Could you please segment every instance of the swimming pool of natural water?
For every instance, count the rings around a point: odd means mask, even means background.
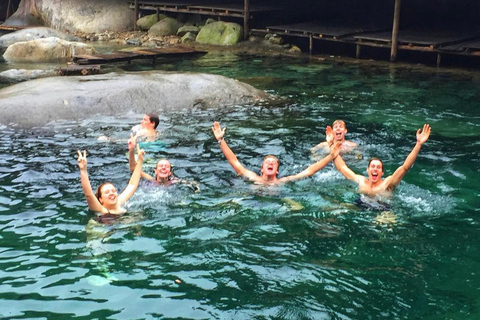
[[[227,52],[158,64],[157,69],[207,72],[227,75],[283,97],[278,104],[241,105],[206,109],[198,108],[161,114],[161,141],[143,145],[147,153],[146,170],[150,170],[156,158],[169,157],[179,177],[199,181],[201,190],[198,194],[182,187],[160,188],[143,183],[128,204],[129,214],[111,225],[95,224],[82,194],[76,162],[76,149],[88,150],[88,169],[93,187],[108,179],[123,188],[129,178],[126,143],[130,128],[138,123],[142,115],[97,116],[77,122],[58,122],[45,128],[24,130],[0,127],[0,319],[478,319],[480,315],[480,242],[479,191],[480,147],[479,74],[413,67],[380,65],[367,63],[313,62],[283,58],[241,57]],[[216,119],[228,128],[225,138],[244,165],[258,173],[263,156],[271,152],[281,159],[280,176],[299,172],[314,160],[308,149],[324,139],[324,127],[339,117],[347,122],[349,139],[359,142],[362,160],[346,155],[346,162],[358,173],[365,173],[367,159],[372,156],[383,158],[388,175],[400,165],[415,144],[415,131],[427,122],[434,129],[413,167],[396,190],[391,206],[398,223],[382,226],[373,222],[378,212],[355,208],[356,188],[330,165],[313,177],[277,188],[256,187],[236,175],[224,158],[209,128]],[[127,66],[130,70],[150,68],[147,64],[138,63]],[[102,134],[114,138],[109,142],[97,140]]]

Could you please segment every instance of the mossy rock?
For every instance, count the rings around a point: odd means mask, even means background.
[[[147,15],[137,20],[136,25],[142,30],[148,30],[159,21],[165,19],[166,17],[168,17],[163,14],[159,14],[159,18],[157,21],[157,15],[155,14],[150,14],[152,15]]]
[[[239,42],[242,36],[242,28],[239,24],[228,22],[217,21],[212,23],[206,24],[200,31],[197,36],[196,41],[203,44],[222,45],[233,45]]]
[[[165,36],[176,35],[176,34],[178,30],[182,25],[179,21],[173,18],[168,17],[161,20],[154,25],[149,29],[148,34],[149,36],[160,37]]]

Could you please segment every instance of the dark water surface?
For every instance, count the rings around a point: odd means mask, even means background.
[[[480,75],[414,67],[305,61],[260,57],[240,57],[227,52],[160,64],[158,69],[215,73],[233,77],[285,98],[277,104],[238,105],[220,108],[184,110],[161,114],[161,141],[143,145],[147,152],[145,170],[152,170],[156,158],[169,157],[179,177],[199,181],[201,190],[198,194],[184,187],[159,188],[144,182],[127,205],[129,213],[111,224],[96,224],[82,195],[75,155],[78,148],[88,150],[88,169],[93,187],[108,179],[123,189],[129,177],[126,143],[130,128],[139,122],[142,115],[97,116],[77,122],[60,122],[41,129],[16,130],[0,126],[0,319],[480,319],[480,220],[479,213]],[[324,127],[340,117],[348,123],[348,138],[359,143],[363,161],[347,155],[344,159],[358,173],[364,173],[369,156],[383,158],[387,175],[393,173],[415,145],[415,131],[425,123],[432,124],[433,132],[414,165],[396,190],[391,209],[398,223],[383,226],[373,222],[379,211],[360,209],[352,204],[358,197],[355,186],[343,178],[331,165],[311,178],[277,188],[256,187],[236,176],[224,158],[209,128],[216,119],[228,128],[225,138],[245,166],[258,172],[263,156],[271,152],[281,159],[280,176],[304,170],[315,158],[308,149],[324,139]],[[147,69],[147,65],[138,63],[127,66],[130,70]],[[102,134],[115,139],[109,142],[97,140]]]

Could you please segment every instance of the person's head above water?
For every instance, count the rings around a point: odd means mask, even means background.
[[[384,173],[383,163],[379,158],[373,157],[371,158],[370,158],[368,163],[367,168],[368,179],[374,183],[382,179],[382,177]]]
[[[145,129],[156,129],[159,124],[159,116],[153,113],[149,113],[144,115],[141,121],[141,127]]]
[[[162,159],[157,162],[157,163],[154,171],[156,180],[159,181],[164,180],[168,180],[172,178],[172,173],[173,175],[171,163],[166,159]]]
[[[269,177],[276,177],[278,173],[280,162],[275,156],[271,155],[266,155],[268,156],[265,156],[262,164],[261,169],[262,176],[266,178]]]
[[[98,199],[100,203],[106,207],[111,207],[116,205],[118,198],[118,194],[114,185],[110,182],[105,182],[101,184],[100,184],[95,193],[96,198]]]
[[[338,119],[333,122],[332,127],[335,140],[336,141],[344,142],[345,140],[345,136],[348,131],[345,122],[342,120]]]

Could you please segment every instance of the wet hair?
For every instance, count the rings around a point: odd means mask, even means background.
[[[339,119],[335,120],[332,124],[332,128],[335,124],[339,123],[337,124],[341,124],[346,128],[347,128],[344,120]]]
[[[384,168],[383,161],[376,157],[373,157],[369,159],[368,162],[367,169],[370,166],[371,162],[375,160],[378,161],[382,164],[382,172],[384,172]]]
[[[269,154],[270,155],[265,156],[262,163],[263,166],[263,162],[265,162],[268,158],[272,158],[276,160],[278,164],[278,168],[280,166],[280,162],[278,158],[273,155]]]
[[[154,128],[155,130],[159,124],[159,119],[158,115],[153,113],[148,113],[150,114],[145,114],[150,118],[150,122],[154,122],[155,123]]]
[[[114,185],[113,184],[113,183],[109,181],[108,181],[106,182],[105,182],[101,184],[100,184],[95,193],[96,198],[100,201],[100,199],[102,195],[102,191],[101,191],[104,186],[108,184]]]

